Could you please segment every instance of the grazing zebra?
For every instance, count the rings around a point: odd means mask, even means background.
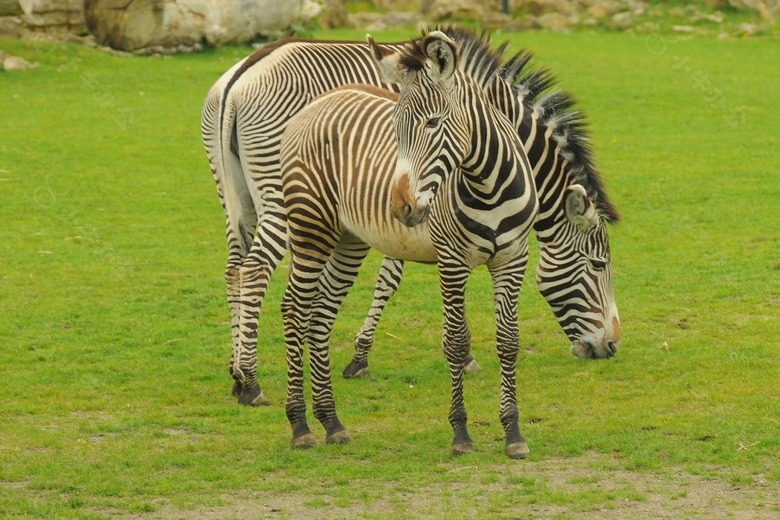
[[[257,381],[257,331],[259,310],[270,278],[286,251],[287,236],[279,173],[279,140],[288,120],[318,94],[347,83],[383,84],[364,43],[284,40],[265,47],[233,66],[211,88],[204,103],[202,117],[202,138],[227,220],[228,261],[225,273],[232,328],[232,346],[230,368],[238,403],[255,405],[267,403]],[[562,194],[561,187],[542,180],[549,177],[563,183],[559,176],[546,170],[564,168],[575,173],[573,182],[583,182],[604,219],[616,221],[617,215],[602,188],[592,164],[579,112],[568,110],[572,106],[567,95],[541,95],[553,82],[546,72],[525,73],[523,69],[530,55],[522,52],[513,57],[500,74],[485,74],[485,62],[497,64],[506,47],[491,51],[487,40],[468,31],[449,27],[443,31],[461,45],[460,67],[479,80],[492,102],[512,120],[535,168],[539,192],[550,189]],[[606,231],[601,223],[598,242],[590,249],[593,241],[556,241],[555,248],[559,258],[565,247],[576,246],[577,261],[545,262],[554,291],[548,293],[556,316],[574,345],[571,352],[586,357],[608,357],[613,354],[619,333],[611,324],[617,317],[611,285],[611,268]],[[395,291],[401,278],[402,261],[384,258],[372,307],[355,341],[355,358],[345,370],[345,375],[359,375],[365,368],[374,330],[387,300]],[[554,278],[555,270],[565,267],[558,279],[571,284],[571,289],[564,292]],[[399,50],[404,44],[386,44],[381,47],[388,51]],[[590,309],[590,315],[572,311],[570,303],[580,310]],[[597,266],[586,263],[591,257]]]
[[[512,458],[525,458],[529,449],[520,432],[516,390],[516,361],[519,349],[517,303],[527,261],[528,238],[539,207],[532,170],[515,129],[470,76],[459,71],[457,45],[443,33],[436,30],[398,54],[387,54],[371,41],[373,53],[389,81],[402,85],[396,104],[378,89],[365,96],[348,89],[326,94],[294,117],[283,136],[280,155],[291,259],[289,279],[282,306],[288,366],[287,415],[293,430],[293,447],[310,447],[316,442],[306,422],[306,407],[303,391],[303,351],[305,339],[309,345],[314,415],[326,429],[326,442],[342,442],[350,438],[336,414],[330,378],[328,343],[336,313],[371,246],[390,257],[438,264],[444,311],[442,346],[451,372],[452,396],[449,420],[454,432],[452,454],[473,452],[463,395],[464,362],[469,351],[470,334],[465,315],[465,287],[469,274],[477,265],[486,265],[492,278],[497,330],[497,348],[501,369],[499,416],[506,435],[506,454]]]

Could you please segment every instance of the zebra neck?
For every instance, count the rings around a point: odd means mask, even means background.
[[[553,177],[547,185],[540,181],[540,176],[535,177],[539,199],[539,211],[534,225],[534,229],[538,242],[543,245],[549,245],[554,243],[564,236],[560,230],[568,222],[564,209],[565,188],[569,185],[569,178],[564,169],[559,167],[553,170]]]
[[[522,146],[514,130],[503,116],[493,117],[495,110],[492,106],[482,106],[486,117],[480,118],[484,123],[482,127],[471,133],[471,150],[461,165],[464,179],[473,189],[490,197],[521,175],[524,170],[530,171]]]

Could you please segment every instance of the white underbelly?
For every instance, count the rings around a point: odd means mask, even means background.
[[[436,251],[430,239],[427,224],[422,224],[409,229],[394,220],[391,226],[381,226],[387,229],[380,229],[376,226],[365,226],[342,217],[342,224],[344,228],[386,256],[396,259],[427,263],[435,263],[437,259]]]

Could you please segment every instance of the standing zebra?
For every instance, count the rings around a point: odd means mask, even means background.
[[[388,55],[371,41],[374,54],[390,82],[402,85],[396,105],[380,92],[366,95],[346,88],[316,100],[291,120],[281,142],[282,183],[287,214],[291,260],[289,281],[282,305],[288,365],[287,415],[293,429],[293,447],[309,447],[316,442],[306,422],[303,389],[303,344],[309,342],[314,416],[326,427],[326,442],[342,442],[350,438],[337,416],[330,381],[328,343],[336,312],[369,249],[373,246],[389,257],[437,263],[444,307],[443,347],[451,372],[452,396],[449,420],[454,432],[452,454],[473,452],[463,395],[464,362],[469,351],[470,335],[465,315],[465,284],[475,266],[486,264],[492,278],[497,330],[497,349],[501,367],[500,419],[506,435],[506,454],[512,458],[525,458],[529,449],[520,432],[515,380],[518,345],[517,301],[527,261],[528,239],[539,205],[531,167],[515,130],[472,78],[458,70],[457,45],[444,34],[436,30],[401,53]],[[330,278],[325,266],[329,261],[336,276]]]
[[[365,45],[352,42],[331,42],[284,40],[265,47],[231,68],[210,88],[202,112],[202,137],[227,219],[228,263],[225,271],[232,324],[232,347],[230,370],[239,404],[267,404],[257,380],[257,331],[259,310],[271,275],[286,252],[287,235],[279,173],[279,141],[289,119],[319,94],[347,83],[383,84]],[[542,95],[553,83],[545,72],[526,74],[523,68],[530,55],[519,52],[498,75],[494,73],[505,47],[491,52],[487,40],[467,31],[449,27],[443,31],[460,44],[460,67],[476,78],[491,99],[512,121],[534,166],[538,192],[549,190],[560,196],[568,182],[583,184],[604,220],[617,220],[617,215],[603,189],[592,162],[580,113],[571,109],[571,99],[563,94]],[[572,344],[572,352],[583,357],[609,357],[614,353],[619,335],[617,313],[612,292],[608,239],[603,222],[587,241],[565,229],[567,240],[554,240],[561,235],[554,226],[540,229],[551,246],[538,276],[547,277],[548,301]],[[383,262],[372,308],[355,342],[356,356],[345,370],[345,375],[356,375],[366,368],[368,351],[381,310],[400,282],[402,262],[387,258]],[[399,50],[406,44],[388,44],[381,47],[387,51]],[[557,261],[566,251],[575,256],[563,262]],[[568,172],[565,178],[556,173],[564,168]],[[564,281],[571,287],[563,291]]]

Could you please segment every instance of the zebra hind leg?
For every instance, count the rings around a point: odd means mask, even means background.
[[[400,284],[403,274],[404,261],[385,257],[381,265],[374,292],[372,304],[361,328],[354,339],[354,356],[343,372],[343,378],[358,378],[371,377],[368,365],[368,355],[374,342],[375,332],[385,308],[390,299],[396,292]],[[481,370],[480,364],[468,353],[464,363],[464,370],[466,374],[472,374]]]
[[[287,242],[286,219],[279,200],[266,200],[267,207],[264,213],[260,216],[256,234],[249,253],[239,269],[240,291],[238,306],[239,325],[238,330],[238,351],[235,355],[231,366],[234,377],[239,384],[234,386],[234,393],[239,404],[253,406],[269,405],[269,402],[260,387],[257,376],[259,314],[271,277],[285,255]]]
[[[237,398],[237,402],[242,405],[257,406],[268,405],[269,403],[260,386],[257,378],[257,332],[260,306],[270,277],[270,269],[254,255],[250,255],[240,269],[241,289],[239,319],[239,351],[233,365],[233,376],[237,383],[232,390]]]
[[[403,260],[397,260],[385,257],[382,262],[375,287],[372,304],[362,326],[354,340],[354,356],[343,372],[343,378],[355,378],[370,377],[368,366],[368,355],[374,341],[375,332],[379,321],[390,298],[395,294],[401,281],[404,264]]]
[[[237,400],[239,404],[255,406],[268,405],[269,403],[262,391],[256,377],[256,364],[239,361],[245,358],[246,346],[242,343],[240,330],[241,314],[245,308],[240,304],[241,298],[241,267],[229,264],[226,270],[228,301],[231,313],[231,331],[232,341],[231,356],[229,366],[229,372],[234,382],[231,393]]]
[[[313,447],[317,444],[316,438],[309,428],[306,417],[306,405],[303,392],[303,345],[305,338],[305,331],[308,325],[308,309],[303,310],[296,295],[293,294],[292,283],[289,283],[283,299],[281,308],[284,319],[284,328],[287,362],[287,397],[285,411],[293,432],[291,447],[297,449],[305,449]]]
[[[308,338],[309,342],[314,416],[319,420],[326,430],[326,444],[350,442],[349,434],[337,416],[332,387],[329,352],[330,339],[336,316],[356,277],[363,261],[370,249],[368,245],[358,239],[342,236],[337,247],[329,258],[319,279],[318,293],[313,302]]]

